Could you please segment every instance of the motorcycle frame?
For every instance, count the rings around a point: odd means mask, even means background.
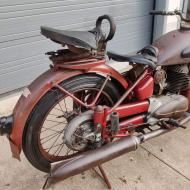
[[[105,60],[92,60],[83,60],[76,63],[77,67],[74,69],[73,65],[69,61],[68,64],[62,64],[62,67],[56,65],[41,75],[28,86],[24,91],[16,105],[13,111],[13,116],[12,131],[10,135],[8,136],[10,144],[13,157],[20,160],[20,154],[22,150],[22,146],[24,145],[22,140],[25,133],[26,127],[29,120],[35,107],[43,96],[50,90],[58,85],[63,81],[73,77],[90,73],[104,77],[109,75],[109,78],[118,85],[125,91],[128,87],[128,83],[124,77],[118,72],[108,65],[107,65]],[[68,67],[64,69],[64,65]],[[86,66],[84,68],[84,62]],[[97,62],[97,67],[96,65]],[[70,64],[70,68],[69,65]]]
[[[103,111],[99,114],[94,113],[94,123],[96,124],[100,124],[102,127],[102,137],[104,140],[110,137],[110,136],[107,130],[107,124],[106,120],[107,118],[111,113],[116,112],[119,114],[119,118],[123,118],[128,116],[132,116],[140,113],[147,112],[149,107],[149,104],[148,100],[136,101],[138,102],[121,105],[122,103],[133,90],[147,75],[151,74],[151,72],[149,69],[145,69],[144,71],[131,87],[130,86],[127,90],[115,104],[111,108],[105,107]],[[110,77],[108,74],[104,82],[101,87],[94,100],[89,104],[84,103],[73,94],[68,91],[62,87],[58,84],[53,84],[53,86],[57,88],[63,93],[69,96],[76,102],[82,106],[94,110],[97,101],[100,96]],[[128,132],[127,128],[125,129],[123,128],[129,124],[127,121],[129,119],[125,120],[124,120],[120,127],[122,126],[122,129],[118,131],[117,135],[114,135],[114,138],[119,138],[127,136],[126,132]],[[139,117],[131,123],[130,124],[136,123],[141,124],[144,122],[144,115],[143,117]]]
[[[19,158],[20,153],[22,149],[22,139],[24,130],[27,123],[34,108],[40,100],[54,85],[58,85],[62,81],[75,76],[84,74],[89,73],[94,73],[98,74],[102,76],[109,76],[113,81],[113,82],[124,90],[128,89],[128,83],[126,79],[122,75],[112,68],[106,64],[106,60],[88,59],[83,59],[81,60],[65,63],[60,62],[55,64],[53,68],[49,70],[40,76],[33,82],[28,86],[28,90],[29,96],[22,95],[16,105],[13,112],[13,117],[12,132],[9,137],[12,152],[14,157]],[[176,52],[186,47],[186,44],[181,44],[180,41],[182,39],[183,33],[185,33],[184,38],[186,39],[189,33],[188,31],[182,32],[180,30],[176,30],[163,36],[152,45],[156,46],[160,51],[158,58],[158,65],[162,66],[165,61],[169,57],[167,51],[172,53],[172,57],[176,57]],[[144,119],[143,113],[142,116],[134,116],[134,118],[127,121],[121,121],[120,125],[122,129],[127,126],[132,120],[136,124],[140,124]],[[178,49],[174,48],[172,52],[169,51],[176,39],[179,44]],[[190,99],[189,91],[185,92],[185,94],[188,94],[188,99]],[[189,59],[182,59],[189,63]],[[107,110],[107,114],[109,115],[110,110]],[[188,39],[184,41],[188,43]],[[171,63],[174,62],[170,60]]]

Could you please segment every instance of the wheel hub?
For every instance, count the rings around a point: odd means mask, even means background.
[[[65,130],[64,137],[65,145],[66,143],[67,147],[75,151],[82,151],[86,149],[88,149],[88,147],[97,141],[99,134],[96,134],[93,122],[93,113],[92,111],[88,111],[86,112],[85,112],[79,116],[77,116],[73,119],[70,122],[67,126]]]

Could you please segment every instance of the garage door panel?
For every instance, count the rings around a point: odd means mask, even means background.
[[[48,65],[51,63],[44,54],[45,52],[55,50],[62,47],[40,35],[40,26],[44,25],[61,29],[88,30],[93,28],[97,17],[104,14],[109,14],[113,16],[117,25],[117,32],[112,42],[108,43],[108,49],[110,49],[124,53],[135,51],[150,43],[152,27],[152,18],[148,13],[153,7],[154,1],[152,0],[100,0],[97,1],[93,0],[41,0],[1,0],[0,5],[0,80],[5,82],[0,83],[0,94],[26,85],[42,72],[48,69]],[[107,30],[107,24],[103,27]]]
[[[8,62],[12,61],[26,58],[32,56],[30,57],[37,55],[45,53],[45,52],[60,48],[62,47],[56,44],[57,43],[52,43],[50,44],[49,40],[44,39],[36,42],[28,43],[11,47],[6,48],[2,48],[0,51],[0,55],[1,59],[0,60],[0,64],[3,64],[4,62]]]
[[[30,69],[26,68],[23,69],[18,71],[9,73],[10,74],[2,75],[0,77],[0,81],[4,81],[0,83],[0,94],[10,91],[14,90],[12,89],[17,89],[27,85],[35,78],[39,75],[46,70],[47,70],[47,66],[45,67],[44,68],[44,63],[35,67],[31,67]],[[4,79],[7,78],[7,80]]]
[[[42,55],[40,55],[38,56],[31,57],[24,59],[16,60],[11,62],[7,62],[3,64],[0,65],[0,75],[11,72],[19,70],[24,68],[31,69],[28,67],[36,66],[40,64],[44,63],[44,67],[46,67],[48,63],[49,65],[50,63],[50,62],[48,58]]]
[[[15,41],[9,41],[5,43],[0,44],[0,57],[1,57],[0,61],[0,65],[5,63],[6,62],[10,62],[15,60],[16,59],[23,59],[29,57],[29,56],[34,57],[35,55],[38,56],[39,54],[43,54],[48,51],[51,51],[62,47],[42,36],[38,36],[40,37],[31,38],[27,38]],[[109,42],[112,46],[119,39],[120,39],[124,40],[122,43],[125,43],[125,38],[126,39],[130,38],[131,34],[134,39],[139,36],[139,32],[143,34],[147,33],[147,28],[151,28],[151,18],[152,17],[148,16],[147,17],[143,17],[137,20],[136,19],[132,19],[129,21],[125,23],[119,24],[118,22],[117,27],[116,34],[113,40]]]
[[[74,3],[70,1],[63,1],[42,3],[36,4],[23,5],[11,6],[3,7],[2,9],[0,6],[0,15],[2,19],[12,18],[19,17],[30,16],[42,14],[46,14],[58,12],[68,11],[72,11],[76,10],[92,8],[93,7],[110,6],[110,2],[111,4],[111,6],[122,4],[126,5],[126,1],[125,0],[113,1],[108,0],[106,1],[95,1],[91,2],[85,1],[80,2],[79,4],[75,2]],[[134,4],[137,2],[137,3],[140,1],[134,1],[131,0],[131,4],[132,3]],[[128,5],[130,2],[130,1],[128,1]]]
[[[125,19],[129,19],[133,17],[139,17],[148,13],[152,6],[152,1],[148,0],[147,1],[143,1],[132,3],[124,3],[116,5],[105,6],[97,7],[92,7],[87,9],[83,9],[70,11],[66,11],[62,10],[62,12],[35,15],[31,16],[25,16],[16,18],[6,19],[1,19],[0,22],[1,29],[0,31],[0,35],[7,36],[5,35],[10,35],[18,33],[21,33],[21,37],[23,32],[37,31],[39,36],[39,29],[41,25],[57,26],[62,25],[60,26],[65,26],[70,25],[78,22],[81,23],[81,22],[94,21],[99,15],[112,13],[110,14],[115,17],[119,16],[120,17],[124,17]],[[2,41],[1,38],[0,41]]]
[[[58,0],[34,0],[30,1],[26,0],[13,0],[15,1],[9,0],[1,0],[1,6],[4,7],[8,7],[8,10],[11,11],[16,11],[26,9],[33,9],[47,7],[51,7],[55,5],[56,4],[68,6],[70,6],[75,5],[73,6],[84,4],[89,4],[100,3],[103,1],[101,0],[79,0]],[[126,3],[135,2],[144,1],[148,1],[146,0],[126,0],[128,1],[122,0],[105,0],[102,2],[109,2],[112,4],[117,4],[122,1],[125,1]],[[15,7],[15,9],[12,8]],[[1,12],[1,8],[0,10]]]
[[[128,39],[127,39],[126,43],[122,43],[124,42],[124,39],[119,40],[115,41],[115,43],[109,45],[108,43],[108,48],[116,52],[123,53],[121,54],[133,53],[148,45],[150,42],[150,38],[151,32],[147,32],[149,33],[146,33],[146,35],[142,35],[138,37],[134,38],[132,37]]]

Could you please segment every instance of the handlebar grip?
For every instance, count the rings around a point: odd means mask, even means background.
[[[152,10],[151,9],[150,14],[155,15],[163,15],[165,11]]]
[[[114,21],[112,17],[108,15],[102,15],[104,16],[100,16],[97,20],[96,23],[96,27],[100,29],[101,31],[101,25],[103,20],[108,20],[108,21],[110,25],[110,30],[108,35],[105,41],[107,42],[107,41],[111,40],[114,36],[116,30],[116,26]]]
[[[165,16],[169,15],[167,16],[171,15],[175,15],[177,14],[173,11],[162,11],[156,10],[152,10],[151,9],[150,14],[155,15],[167,15]]]

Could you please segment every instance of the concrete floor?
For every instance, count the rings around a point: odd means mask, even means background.
[[[146,143],[135,152],[133,152],[105,164],[104,167],[110,179],[113,186],[113,190],[190,190],[190,128],[185,129],[179,129],[170,133],[152,140]],[[12,158],[8,141],[5,137],[0,137],[0,190],[36,190],[41,189],[45,180],[45,174],[33,168],[23,155],[21,157],[23,161],[19,162]],[[56,190],[101,190],[107,189],[106,187],[99,177],[92,171],[88,171],[80,175],[72,177],[49,188],[49,189]],[[11,111],[20,94],[18,93],[0,100],[0,115],[9,114]]]

